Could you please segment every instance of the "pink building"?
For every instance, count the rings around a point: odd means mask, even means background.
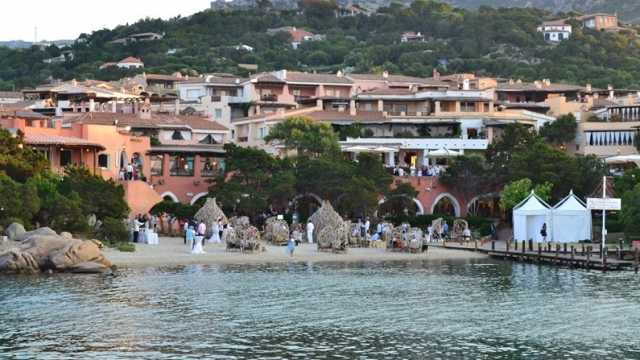
[[[52,169],[61,173],[66,165],[82,165],[97,175],[120,182],[126,190],[126,199],[131,209],[131,214],[145,213],[164,198],[187,203],[193,203],[207,194],[210,180],[224,170],[224,151],[222,147],[228,138],[228,128],[202,118],[151,114],[88,113],[64,119],[53,119],[28,111],[2,111],[0,115],[0,126],[16,133],[20,131],[24,134],[26,143],[40,151],[49,159]],[[134,167],[134,178],[125,180],[125,169]]]

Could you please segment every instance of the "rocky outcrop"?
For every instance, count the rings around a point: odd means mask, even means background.
[[[5,231],[5,233],[9,239],[9,240],[14,241],[20,241],[17,239],[25,237],[26,231],[22,224],[17,223],[13,223],[9,225]]]
[[[42,227],[44,228],[39,228],[35,230],[26,232],[21,236],[19,236],[14,240],[16,241],[20,241],[22,242],[28,240],[33,237],[36,236],[57,236],[57,233],[53,230],[47,227]]]
[[[35,231],[19,244],[0,255],[0,273],[35,273],[48,271],[61,272],[68,272],[97,273],[110,271],[112,264],[102,253],[102,243],[96,240],[82,240],[59,236],[55,232],[51,235],[48,230],[37,229],[41,231]]]

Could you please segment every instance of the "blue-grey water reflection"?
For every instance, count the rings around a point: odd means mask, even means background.
[[[91,276],[57,275],[45,277],[0,277],[0,357],[49,359],[88,358],[174,359],[233,358],[294,359],[385,359],[406,358],[455,359],[459,358],[532,359],[640,359],[640,277],[629,273],[600,273],[486,261],[464,262],[234,265],[124,270],[117,276]]]

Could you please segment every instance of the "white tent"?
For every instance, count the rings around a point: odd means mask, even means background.
[[[454,150],[444,149],[446,148],[440,148],[442,149],[428,151],[427,156],[430,157],[457,157],[462,155],[462,153]]]
[[[542,242],[543,238],[540,233],[544,224],[547,224],[547,241],[551,240],[551,231],[550,226],[552,218],[552,212],[551,208],[545,201],[540,198],[532,191],[530,195],[515,207],[513,211],[514,241],[527,241],[532,238],[535,242]]]
[[[552,237],[555,242],[565,243],[582,241],[591,239],[591,214],[583,201],[573,194],[572,190],[569,195],[562,200],[553,208]]]

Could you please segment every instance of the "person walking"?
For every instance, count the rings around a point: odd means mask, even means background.
[[[133,173],[134,169],[132,164],[130,162],[126,167],[126,180],[129,181],[133,180]]]
[[[544,222],[540,231],[540,235],[542,236],[543,242],[545,242],[546,244],[547,238],[547,224],[545,223]]]

